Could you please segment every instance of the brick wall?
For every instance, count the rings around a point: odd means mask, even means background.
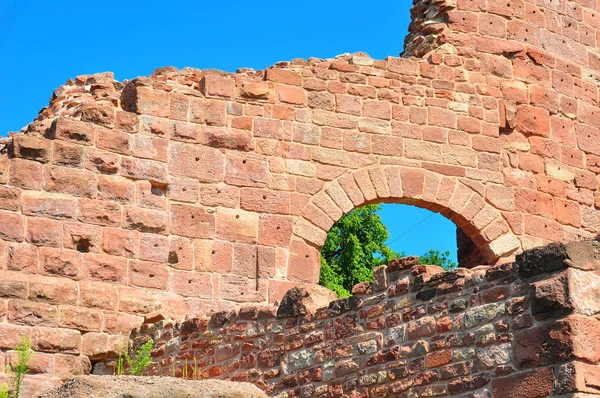
[[[205,318],[194,318],[181,323],[166,321],[145,324],[133,334],[134,342],[141,344],[151,337],[156,343],[151,374],[193,378],[219,378],[252,382],[275,397],[412,397],[449,396],[530,398],[579,392],[600,394],[600,323],[596,316],[600,311],[600,245],[596,242],[582,242],[565,246],[557,244],[529,251],[517,257],[516,263],[443,272],[440,267],[419,265],[416,256],[397,260],[375,270],[374,282],[356,285],[353,297],[332,302],[326,307],[306,312],[302,304],[305,295],[297,288],[287,294],[279,308],[241,307],[239,311],[221,312]],[[115,361],[96,364],[95,372],[112,374]]]
[[[436,211],[451,219],[472,242],[486,264],[506,263],[522,250],[556,241],[572,241],[596,236],[600,223],[597,210],[600,151],[598,144],[598,12],[593,1],[416,1],[405,54],[419,57],[372,59],[364,54],[284,62],[262,71],[244,69],[232,74],[209,70],[161,68],[151,75],[120,83],[109,73],[77,77],[56,90],[36,119],[19,133],[11,134],[0,156],[0,356],[5,362],[18,334],[32,334],[44,375],[60,376],[62,369],[86,373],[92,361],[113,350],[119,335],[141,325],[146,315],[158,311],[173,319],[239,306],[239,302],[273,303],[294,285],[309,287],[318,281],[319,250],[331,225],[343,214],[366,203],[389,202],[410,204]]]

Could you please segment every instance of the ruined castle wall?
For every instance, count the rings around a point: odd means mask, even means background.
[[[23,332],[32,335],[43,375],[60,376],[63,369],[86,373],[92,361],[114,351],[120,335],[140,325],[147,314],[158,311],[173,319],[236,306],[241,302],[274,303],[292,286],[315,284],[319,274],[319,250],[331,225],[347,212],[363,204],[385,202],[412,204],[442,213],[462,230],[486,264],[504,263],[524,249],[556,241],[570,241],[595,236],[599,229],[597,192],[600,161],[598,103],[598,12],[593,1],[438,0],[417,2],[406,55],[416,57],[373,60],[363,54],[280,63],[264,71],[241,70],[237,73],[166,68],[129,82],[116,83],[110,73],[79,77],[54,92],[50,104],[23,132],[11,135],[0,159],[0,362],[9,360],[9,351]]]
[[[152,338],[156,343],[151,374],[191,378],[217,378],[252,382],[274,397],[416,397],[443,396],[532,398],[580,392],[600,394],[600,323],[597,318],[600,308],[599,243],[586,242],[564,246],[555,245],[533,250],[518,257],[516,263],[443,272],[439,267],[419,265],[416,257],[401,258],[376,269],[373,282],[356,285],[352,298],[338,300],[313,312],[303,311],[303,291],[291,291],[278,308],[243,307],[237,311],[216,313],[210,317],[190,319],[180,324],[164,321],[143,325],[133,336],[138,345]],[[115,360],[96,365],[96,372],[112,373]]]

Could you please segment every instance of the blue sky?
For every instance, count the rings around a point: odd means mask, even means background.
[[[158,67],[172,65],[181,68],[187,66],[235,71],[238,67],[264,68],[279,61],[312,57],[326,58],[347,52],[363,51],[378,59],[401,53],[409,21],[410,0],[360,2],[353,0],[307,0],[300,2],[267,0],[259,2],[239,1],[182,1],[176,2],[154,1],[81,1],[0,0],[0,74],[3,78],[0,100],[0,135],[5,136],[8,131],[18,131],[35,117],[40,109],[47,105],[51,93],[68,79],[79,75],[112,70],[119,81],[149,74]],[[449,250],[455,255],[455,227],[441,216],[435,215],[393,243],[392,249],[418,255],[430,248]],[[408,206],[386,205],[382,213],[393,240],[428,216],[428,211]]]

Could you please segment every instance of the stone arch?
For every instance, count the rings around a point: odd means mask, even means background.
[[[368,204],[385,202],[413,205],[440,213],[449,219],[471,239],[480,250],[487,263],[493,263],[510,256],[521,248],[521,243],[511,230],[501,212],[486,202],[482,194],[457,178],[444,175],[428,170],[391,165],[374,165],[345,173],[332,181],[311,198],[294,225],[294,235],[289,255],[296,258],[302,257],[297,251],[300,240],[305,242],[316,250],[321,248],[326,238],[327,232],[343,215],[354,209]],[[288,269],[288,278],[305,281],[309,274],[312,282],[318,281],[318,272],[309,272],[299,270],[297,265]],[[305,254],[301,266],[319,268],[318,256]],[[311,251],[304,246],[304,251]]]

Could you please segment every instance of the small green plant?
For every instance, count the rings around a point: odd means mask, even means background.
[[[23,335],[19,344],[15,348],[17,355],[15,364],[9,364],[6,369],[14,374],[14,385],[12,395],[9,391],[8,384],[3,382],[0,388],[0,398],[18,398],[20,397],[24,376],[29,372],[29,365],[33,353],[31,343],[31,341],[28,336]]]
[[[9,398],[9,395],[8,384],[5,382],[0,385],[0,398]]]
[[[126,353],[125,360],[129,369],[129,373],[134,376],[142,375],[145,371],[152,363],[151,354],[154,344],[153,340],[150,339],[139,348],[135,353],[133,357]]]
[[[131,356],[129,352],[129,347],[128,343],[121,342],[119,352],[119,356],[117,362],[116,375],[124,375],[124,364],[126,364],[130,375],[135,376],[142,375],[152,362],[151,355],[154,346],[154,342],[150,339],[144,344]]]
[[[192,377],[193,380],[198,380],[198,371],[197,358],[194,357],[194,369]]]

